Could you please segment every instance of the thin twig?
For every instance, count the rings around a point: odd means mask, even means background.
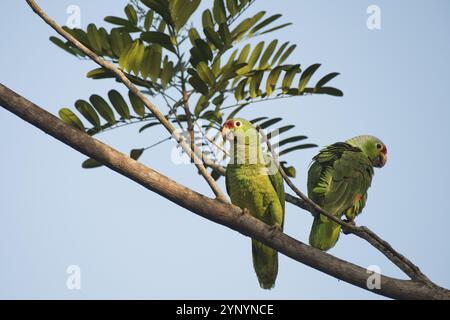
[[[267,136],[259,126],[258,130],[267,146],[280,173],[287,184],[309,207],[309,211],[314,214],[321,214],[325,216],[329,219],[338,224],[348,233],[352,233],[361,238],[366,240],[382,253],[392,262],[404,272],[412,279],[421,281],[425,283],[431,283],[431,281],[421,272],[419,268],[403,255],[393,249],[391,245],[381,238],[368,228],[363,226],[358,226],[345,222],[342,220],[326,211],[310,199],[297,188],[286,174],[279,162],[278,156],[274,150]]]
[[[183,149],[193,160],[199,172],[204,178],[218,199],[226,202],[226,197],[210,174],[203,165],[202,161],[186,142],[182,136],[177,132],[175,127],[171,124],[153,103],[130,81],[126,75],[113,64],[100,57],[67,32],[46,14],[37,4],[34,0],[26,0],[29,5],[37,15],[41,17],[44,21],[56,31],[89,57],[100,66],[113,72],[122,83],[131,91],[142,100],[145,105],[169,132],[175,139]]]

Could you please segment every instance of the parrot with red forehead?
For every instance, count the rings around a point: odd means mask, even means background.
[[[345,215],[348,222],[353,223],[356,216],[360,214],[366,203],[368,190],[370,186],[374,172],[374,167],[379,168],[383,167],[387,160],[387,146],[375,136],[364,135],[355,137],[344,142],[339,142],[326,147],[314,157],[308,173],[308,197],[326,211],[339,218]],[[341,226],[322,215],[314,218],[309,238],[309,242],[312,246],[325,251],[335,246],[340,234]]]
[[[226,121],[222,129],[223,138],[230,141],[230,161],[227,166],[225,178],[227,192],[233,204],[245,209],[253,216],[269,225],[282,229],[284,224],[285,198],[283,180],[278,169],[266,154],[263,154],[260,144],[260,136],[258,131],[249,121],[239,118]],[[274,287],[278,271],[278,252],[258,241],[252,239],[252,246],[253,266],[262,289],[270,289]]]

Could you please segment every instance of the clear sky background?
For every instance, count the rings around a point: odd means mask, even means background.
[[[269,292],[260,289],[252,268],[250,240],[235,232],[196,216],[107,169],[85,170],[79,166],[85,157],[0,108],[0,278],[0,298],[204,298],[371,299],[379,296],[344,283],[281,255],[277,287]],[[295,24],[275,35],[282,40],[290,40],[300,45],[289,60],[303,64],[322,63],[321,74],[336,71],[342,74],[332,82],[346,94],[343,98],[320,96],[300,97],[256,105],[242,116],[279,115],[297,126],[297,133],[309,135],[311,141],[321,146],[362,134],[375,134],[387,144],[390,158],[385,168],[376,171],[367,206],[357,222],[370,227],[413,261],[433,280],[450,288],[450,253],[448,246],[450,219],[447,202],[450,173],[448,169],[450,126],[448,84],[450,48],[450,2],[445,0],[423,1],[324,1],[277,1],[258,1],[252,9],[284,14],[284,19]],[[3,0],[0,4],[1,20],[0,81],[52,113],[94,93],[104,95],[113,87],[125,92],[120,85],[111,81],[95,81],[85,78],[85,73],[95,67],[93,63],[77,60],[50,43],[47,38],[55,33],[37,17],[23,1]],[[40,0],[40,5],[58,22],[64,25],[68,16],[65,9],[72,4],[80,6],[83,29],[90,22],[107,25],[101,21],[105,15],[120,15],[126,1],[89,0]],[[147,165],[209,196],[210,192],[193,167],[173,165],[170,160],[171,144],[167,142],[140,158]],[[364,266],[379,265],[383,274],[400,277],[404,276],[372,247],[354,236],[342,236],[336,247],[329,253]],[[149,130],[139,135],[136,127],[122,129],[98,137],[125,152],[134,147],[148,146],[165,136],[162,128]],[[306,242],[312,218],[304,212],[288,204],[286,216],[286,232]],[[298,166],[297,185],[305,190],[307,167],[318,148],[289,154],[286,159]],[[72,291],[66,288],[66,268],[70,265],[81,266],[82,290]],[[368,30],[366,9],[371,3],[381,7],[382,30]]]

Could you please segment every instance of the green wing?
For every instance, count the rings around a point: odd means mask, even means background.
[[[324,149],[314,158],[315,162],[311,167],[309,173],[308,190],[313,200],[318,202],[324,209],[338,216],[344,213],[355,206],[359,207],[355,210],[355,215],[361,212],[365,202],[367,191],[370,186],[373,174],[373,168],[368,158],[364,155],[360,149],[351,146],[345,143],[338,143]]]

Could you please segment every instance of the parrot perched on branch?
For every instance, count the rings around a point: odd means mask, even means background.
[[[349,223],[353,223],[356,216],[360,214],[365,205],[367,198],[367,192],[370,186],[374,172],[373,167],[382,168],[387,160],[387,149],[385,144],[374,136],[364,135],[350,139],[345,142],[339,142],[324,148],[314,158],[308,173],[308,197],[326,211],[340,218],[345,215]],[[341,226],[322,215],[314,219],[310,234],[309,241],[312,246],[325,251],[335,246],[341,230]]]
[[[232,119],[225,122],[222,131],[223,138],[231,142],[230,154],[231,158],[226,170],[226,188],[233,204],[245,209],[253,216],[273,227],[283,229],[285,206],[285,198],[283,180],[278,168],[267,154],[263,154],[260,143],[260,136],[258,131],[250,122],[243,119]],[[257,241],[252,239],[252,245],[253,265],[261,288],[270,289],[274,287],[278,271],[278,252]]]

